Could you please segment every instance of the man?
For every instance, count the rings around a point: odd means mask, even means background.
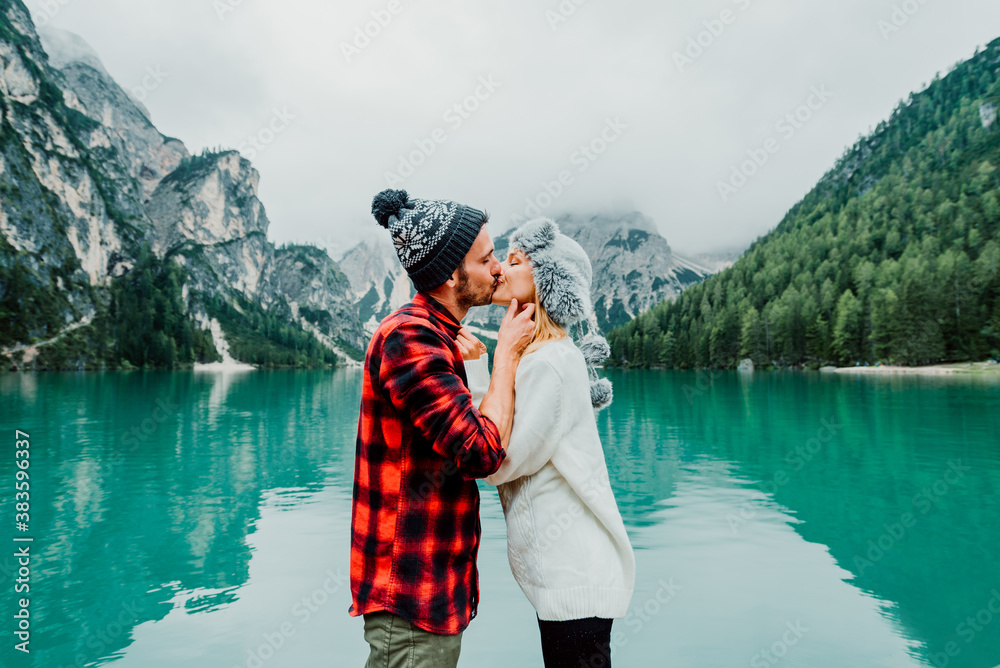
[[[476,614],[479,594],[476,560],[480,538],[478,479],[495,473],[504,459],[512,425],[515,369],[533,331],[533,303],[520,310],[514,301],[501,324],[490,388],[476,410],[469,391],[462,351],[479,343],[459,324],[472,306],[490,304],[501,272],[482,212],[453,202],[410,199],[405,191],[386,190],[373,199],[372,212],[379,224],[390,231],[400,260],[418,291],[414,300],[382,320],[366,353],[357,446],[353,500],[351,562],[352,616],[363,615],[370,655],[366,666],[454,667],[458,660],[462,633]]]

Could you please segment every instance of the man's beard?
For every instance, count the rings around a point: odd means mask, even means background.
[[[492,304],[492,298],[496,283],[491,287],[477,291],[469,287],[469,277],[464,268],[464,264],[457,267],[458,277],[458,283],[456,287],[456,300],[458,305],[462,308],[467,310],[474,306],[482,306]]]

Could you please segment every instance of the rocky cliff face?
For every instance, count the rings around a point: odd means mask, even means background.
[[[595,313],[601,329],[605,331],[625,323],[664,300],[674,299],[686,288],[707,278],[712,271],[673,253],[666,239],[660,235],[652,220],[638,211],[620,216],[563,216],[556,220],[562,232],[579,242],[591,259],[594,275],[592,295]]]
[[[386,240],[377,242],[363,242],[347,252],[339,262],[339,266],[350,279],[351,296],[356,306],[359,319],[368,333],[372,333],[382,319],[401,306],[409,302],[416,293],[386,234]]]
[[[91,154],[91,147],[110,143],[110,130],[89,116],[76,96],[64,97],[62,90],[69,85],[58,70],[49,66],[25,7],[19,2],[0,2],[0,205],[0,221],[5,257],[20,253],[23,271],[56,291],[55,324],[64,326],[94,315],[96,307],[92,286],[107,286],[109,279],[130,268],[124,261],[141,238],[145,217],[140,202],[128,199],[127,194],[116,191],[112,175],[118,166],[105,164]],[[40,337],[58,333],[41,326],[30,335]]]
[[[0,0],[0,263],[49,293],[51,315],[17,336],[1,338],[23,344],[58,336],[65,328],[87,321],[107,305],[110,281],[132,269],[141,246],[148,245],[158,257],[180,263],[187,273],[183,296],[192,319],[206,327],[210,323],[198,295],[224,296],[237,293],[266,310],[276,309],[347,360],[366,347],[348,283],[333,261],[318,249],[277,252],[267,238],[269,221],[257,193],[259,173],[234,150],[192,157],[180,141],[163,136],[150,121],[148,113],[109,76],[92,50],[77,35],[48,30],[39,37],[21,0]],[[0,299],[11,288],[0,280]]]
[[[87,135],[89,152],[99,160],[110,159],[109,166],[114,170],[115,182],[123,188],[123,199],[146,203],[161,179],[174,170],[189,153],[181,141],[162,135],[151,122],[147,111],[142,105],[126,94],[106,71],[96,54],[80,37],[70,32],[46,28],[38,32],[50,65],[62,75],[64,83],[61,87],[68,104],[76,106],[99,126],[99,132]]]
[[[184,265],[194,280],[191,287],[199,291],[213,293],[225,286],[270,309],[277,298],[272,280],[274,248],[267,240],[268,220],[262,204],[257,197],[258,174],[244,158],[234,151],[185,159],[178,168],[161,181],[152,194],[147,207],[152,225],[149,236],[153,251],[160,257],[173,257]]]
[[[279,248],[275,253],[274,272],[276,290],[287,297],[294,316],[302,325],[330,347],[339,350],[349,351],[355,358],[362,358],[367,347],[369,336],[358,317],[358,309],[350,281],[340,266],[332,260],[326,252],[314,246],[302,245],[290,245]]]

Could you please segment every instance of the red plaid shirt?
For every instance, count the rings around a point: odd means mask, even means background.
[[[480,500],[476,479],[496,473],[505,456],[497,426],[474,407],[461,354],[456,339],[461,325],[447,309],[427,294],[418,293],[413,301],[385,318],[371,339],[366,356],[357,444],[353,498],[351,562],[352,616],[388,610],[429,632],[454,635],[464,630],[476,613],[479,593],[476,561],[481,532],[479,516]]]

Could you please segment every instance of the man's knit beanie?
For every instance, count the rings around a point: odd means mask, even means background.
[[[372,203],[372,213],[379,225],[390,230],[398,257],[418,291],[430,291],[445,283],[462,263],[478,235],[486,217],[483,212],[451,201],[411,199],[405,190],[388,189],[375,196]]]

